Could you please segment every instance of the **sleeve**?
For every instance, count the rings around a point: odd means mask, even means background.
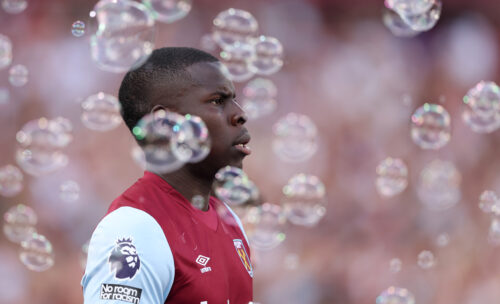
[[[243,235],[244,236],[247,243],[248,244],[250,244],[246,234],[243,228],[242,222],[241,221],[234,211],[224,202],[223,202],[226,207],[230,212],[236,221]]]
[[[84,303],[112,303],[121,304],[125,302],[139,304],[161,304],[165,302],[174,281],[175,268],[172,252],[163,230],[153,217],[141,210],[130,207],[121,207],[104,217],[95,229],[89,244],[86,270],[81,282],[83,289]]]

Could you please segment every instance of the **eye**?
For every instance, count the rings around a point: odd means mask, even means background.
[[[220,105],[224,103],[225,99],[223,97],[219,96],[217,97],[215,97],[209,100],[211,101],[208,101],[212,104],[216,105]]]

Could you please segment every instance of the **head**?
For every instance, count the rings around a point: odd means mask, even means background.
[[[247,143],[249,139],[248,133],[244,125],[247,119],[244,112],[235,99],[235,90],[231,81],[224,75],[222,64],[213,56],[200,50],[189,48],[176,48],[156,49],[145,63],[138,68],[127,73],[122,82],[119,92],[119,99],[122,106],[122,116],[128,128],[132,130],[140,119],[145,115],[159,109],[166,109],[183,115],[188,114],[199,116],[206,124],[210,134],[212,145],[210,154],[202,162],[195,164],[186,164],[184,168],[196,174],[212,178],[218,169],[227,165],[241,167],[243,158],[248,154],[248,149],[241,145]]]

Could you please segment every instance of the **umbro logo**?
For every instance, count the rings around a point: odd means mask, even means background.
[[[211,267],[206,267],[207,263],[209,262],[210,258],[202,255],[199,255],[196,259],[196,263],[197,263],[202,266],[204,266],[204,267],[200,269],[201,273],[205,273],[206,272],[211,271]]]

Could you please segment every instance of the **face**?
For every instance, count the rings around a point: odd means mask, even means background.
[[[235,90],[232,82],[225,77],[222,71],[222,65],[218,62],[200,62],[187,68],[194,82],[185,89],[181,90],[182,94],[176,95],[173,110],[181,114],[190,114],[198,116],[206,123],[211,139],[211,151],[207,158],[198,164],[188,165],[199,174],[206,174],[213,178],[218,169],[227,165],[235,166],[241,168],[243,158],[251,153],[248,143],[250,139],[247,129],[244,127],[247,117],[235,98]]]

